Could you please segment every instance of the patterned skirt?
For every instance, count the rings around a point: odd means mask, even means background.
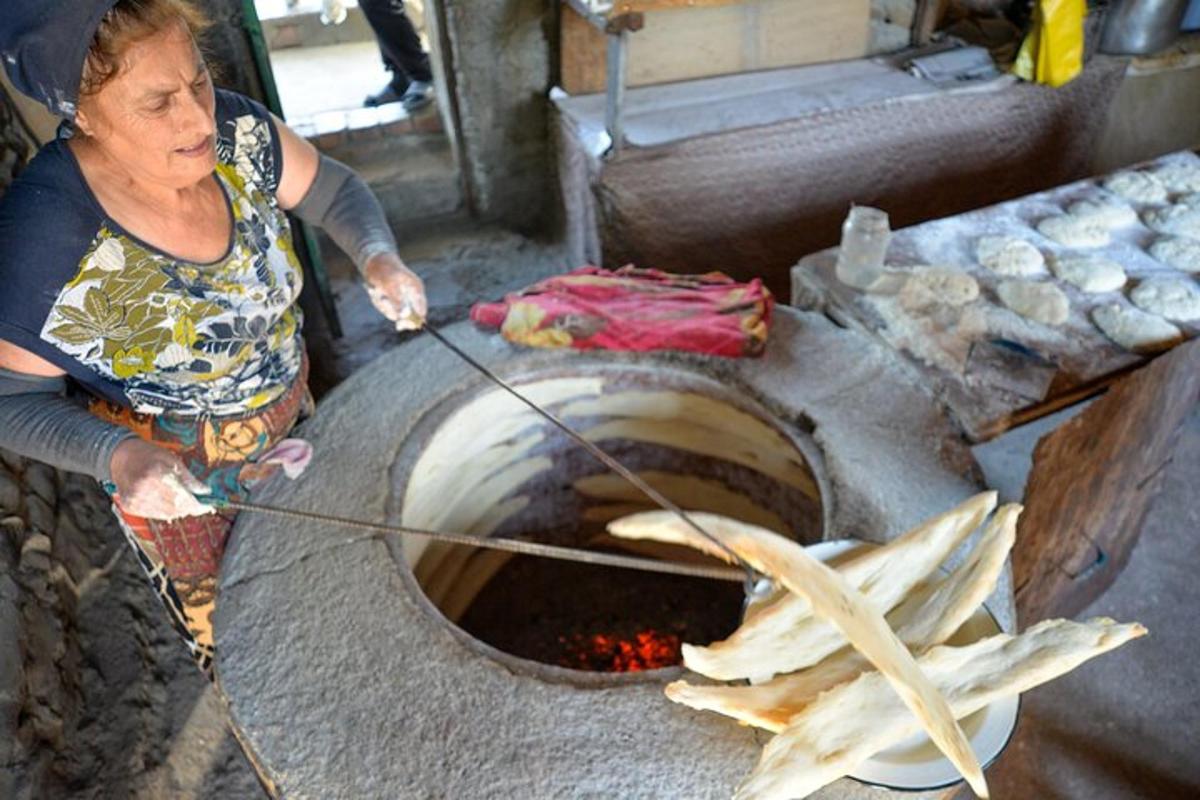
[[[295,382],[280,398],[246,416],[207,418],[183,417],[171,414],[149,415],[98,400],[90,404],[91,413],[134,431],[141,438],[174,453],[181,458],[191,473],[211,487],[214,499],[245,500],[250,487],[274,473],[280,466],[264,459],[314,407],[307,385],[307,362]],[[112,484],[105,487],[113,498],[113,509],[127,538],[176,628],[201,669],[210,676],[214,654],[212,616],[215,607],[217,576],[226,542],[237,514],[226,511],[168,521],[141,518],[124,510]]]

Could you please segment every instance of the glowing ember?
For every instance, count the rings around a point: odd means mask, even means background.
[[[632,672],[669,667],[680,663],[681,643],[678,636],[649,629],[635,634],[632,640],[606,634],[559,636],[558,641],[563,645],[566,654],[558,660],[561,666],[583,670],[609,672]]]

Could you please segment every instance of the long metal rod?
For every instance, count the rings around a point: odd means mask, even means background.
[[[637,488],[662,508],[675,514],[690,527],[724,553],[730,562],[736,564],[744,571],[747,591],[751,592],[759,577],[756,571],[738,554],[694,521],[685,511],[599,447],[586,439],[555,415],[534,403],[481,363],[451,342],[433,326],[426,324],[422,329],[498,386],[516,398],[558,428],[603,464]]]
[[[611,141],[610,154],[615,155],[621,152],[624,142],[624,108],[626,88],[629,44],[629,31],[624,28],[607,32],[605,125]]]
[[[732,567],[693,565],[584,550],[516,539],[476,537],[464,534],[441,532],[405,527],[392,526],[291,509],[286,509],[240,501],[223,501],[220,507],[238,511],[264,514],[339,527],[364,530],[383,535],[412,535],[426,537],[440,542],[505,551],[523,555],[537,556],[588,564],[742,583],[746,577],[740,569]]]

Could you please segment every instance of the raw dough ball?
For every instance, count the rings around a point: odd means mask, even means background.
[[[1108,244],[1110,237],[1108,232],[1105,228],[1091,220],[1074,216],[1069,214],[1049,217],[1041,221],[1037,227],[1038,231],[1052,240],[1069,247],[1098,247]]]
[[[1200,192],[1200,166],[1189,164],[1169,164],[1158,168],[1153,171],[1153,176],[1171,192],[1179,193],[1186,192]]]
[[[1045,261],[1040,251],[1029,242],[1015,237],[990,235],[979,237],[976,246],[975,255],[981,265],[999,274],[1009,276],[1025,276],[1041,272]]]
[[[1107,229],[1113,229],[1127,226],[1136,223],[1138,219],[1136,211],[1130,206],[1124,203],[1102,201],[1098,202],[1088,201],[1080,201],[1071,205],[1068,209],[1071,216],[1087,220]]]
[[[1091,313],[1092,321],[1107,337],[1122,348],[1137,352],[1154,352],[1166,349],[1182,340],[1182,333],[1177,327],[1155,315],[1114,303],[1096,307]]]
[[[1151,246],[1149,252],[1155,259],[1177,270],[1194,273],[1200,273],[1200,241],[1179,237],[1168,237],[1157,241]]]
[[[1097,256],[1068,256],[1052,258],[1051,268],[1056,276],[1086,292],[1095,293],[1115,291],[1121,288],[1126,282],[1126,274],[1121,265],[1109,259]]]
[[[1134,304],[1146,311],[1171,319],[1185,321],[1200,319],[1200,291],[1193,280],[1189,278],[1156,277],[1145,280],[1132,290],[1130,297]]]
[[[1160,233],[1172,234],[1194,238],[1200,238],[1200,205],[1177,204],[1171,206],[1147,210],[1144,215],[1144,220],[1147,226]]]
[[[900,291],[900,302],[906,309],[917,310],[939,305],[954,306],[966,305],[979,297],[979,286],[975,279],[962,270],[942,267],[917,267],[912,273]]]
[[[1124,171],[1115,174],[1107,178],[1103,184],[1105,188],[1129,200],[1140,203],[1159,203],[1166,202],[1168,198],[1167,188],[1153,175],[1148,173],[1135,171]]]
[[[1051,283],[1007,280],[1000,283],[997,289],[997,293],[1003,303],[1018,314],[1034,321],[1049,325],[1061,325],[1069,318],[1069,302],[1065,294]]]

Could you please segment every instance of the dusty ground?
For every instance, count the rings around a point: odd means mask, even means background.
[[[263,794],[223,721],[224,713],[213,691],[189,664],[95,488],[80,478],[61,479],[33,465],[0,461],[0,602],[16,598],[7,617],[0,613],[0,678],[23,673],[25,701],[0,690],[0,798],[86,800],[93,798],[262,798]],[[1131,563],[1111,590],[1085,613],[1140,620],[1152,635],[1024,697],[1020,729],[1008,751],[988,773],[996,798],[1190,798],[1200,796],[1200,728],[1200,660],[1195,659],[1195,610],[1200,604],[1195,568],[1200,564],[1200,514],[1192,498],[1200,468],[1200,412],[1187,422],[1161,496],[1156,500]],[[435,325],[462,317],[473,299],[490,298],[567,267],[556,250],[495,229],[475,235],[452,229],[434,232],[408,247],[405,256],[427,281]],[[396,334],[377,318],[360,289],[345,279],[346,264],[333,263],[347,337],[324,350],[329,380],[349,373],[395,342]],[[1000,479],[1020,485],[1020,458],[1008,460]],[[40,632],[17,643],[20,629]]]
[[[0,461],[0,679],[0,797],[10,800],[121,798],[250,798],[260,796],[257,782],[225,726],[225,714],[209,684],[190,661],[110,514],[108,503],[94,482],[81,476],[61,476],[42,466],[7,458]]]

